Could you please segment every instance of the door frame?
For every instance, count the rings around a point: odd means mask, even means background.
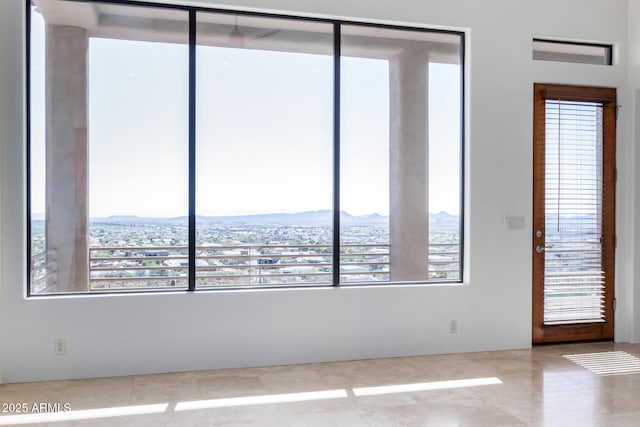
[[[612,88],[542,84],[535,83],[534,89],[533,154],[533,213],[532,236],[532,343],[539,343],[607,339],[612,339],[614,335],[615,261],[615,248],[616,242],[615,233],[616,159],[616,118],[617,112],[616,89]],[[539,173],[545,174],[545,150],[546,128],[545,103],[549,99],[579,102],[597,102],[603,104],[603,141],[602,236],[601,240],[602,250],[602,265],[605,272],[605,293],[604,322],[582,323],[563,325],[544,325],[544,252],[538,253],[535,249],[538,244],[544,246],[545,204],[545,190],[544,179],[535,179]],[[536,237],[537,230],[543,230],[542,237]]]

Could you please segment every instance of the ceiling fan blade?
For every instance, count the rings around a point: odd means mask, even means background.
[[[280,32],[282,30],[276,29],[272,30],[268,30],[251,37],[253,39],[260,39],[269,37],[274,35]]]

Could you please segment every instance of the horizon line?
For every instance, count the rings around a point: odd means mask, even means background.
[[[293,212],[274,212],[252,213],[230,214],[225,215],[213,214],[195,214],[196,218],[201,217],[207,218],[208,217],[227,218],[257,216],[280,215],[295,215],[319,213],[331,213],[332,209],[321,209],[317,210],[313,210]],[[122,213],[123,214],[117,214],[90,216],[89,219],[106,219],[116,217],[123,217],[148,219],[167,219],[188,218],[190,215],[164,216],[142,215]],[[340,213],[355,217],[376,217],[389,218],[388,214],[384,215],[377,212],[355,215],[343,210]],[[443,210],[436,212],[429,212],[429,215],[433,215],[446,214],[450,216],[459,216],[459,213],[451,213]],[[31,214],[31,216],[45,216],[45,212],[36,212]]]

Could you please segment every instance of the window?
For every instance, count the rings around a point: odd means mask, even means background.
[[[543,39],[533,39],[532,59],[537,60],[563,62],[588,64],[603,65],[612,65],[612,55],[613,47],[609,44],[601,44],[563,41]]]
[[[333,48],[332,25],[325,23],[203,12],[197,14],[197,176],[196,180],[197,238],[197,287],[288,285],[313,285],[331,283],[332,216],[332,138]]]
[[[35,0],[30,12],[28,184],[30,296],[68,293],[424,282],[460,282],[462,275],[462,79],[463,37],[462,33],[205,9],[170,5],[112,4],[107,1],[60,2],[40,10]]]
[[[460,164],[460,113],[461,46],[459,35],[372,27],[356,25],[342,25],[341,85],[342,89],[341,150],[341,282],[359,282],[447,280],[460,280],[460,214],[461,195]]]
[[[32,293],[71,292],[169,287],[186,288],[188,271],[186,267],[188,184],[188,13],[171,10],[104,4],[67,3],[59,6],[63,13],[52,14],[51,22],[34,8],[32,22],[32,86],[31,147]],[[85,12],[94,6],[101,16],[97,23],[85,20]]]

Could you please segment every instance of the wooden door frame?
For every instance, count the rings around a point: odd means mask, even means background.
[[[532,236],[532,288],[533,292],[532,311],[532,343],[538,343],[602,339],[614,338],[615,240],[616,128],[616,89],[581,86],[573,86],[535,83],[534,88],[533,153],[533,213]],[[545,144],[537,141],[544,142],[546,137],[546,121],[545,106],[546,100],[557,100],[581,102],[598,102],[603,104],[603,135],[602,242],[602,265],[606,273],[605,280],[605,322],[573,324],[569,325],[544,325],[544,253],[537,253],[535,247],[541,243],[544,247],[545,201],[544,179],[535,179],[539,173],[545,173]],[[538,229],[544,233],[542,238],[535,236]]]

